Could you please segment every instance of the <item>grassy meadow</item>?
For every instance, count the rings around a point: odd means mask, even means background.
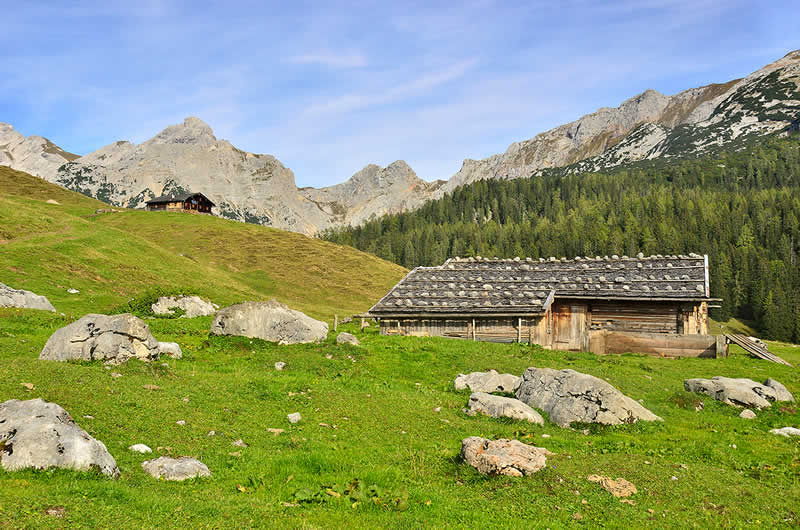
[[[0,308],[0,400],[42,398],[62,405],[85,430],[105,443],[121,469],[120,480],[64,470],[0,472],[0,528],[100,527],[135,528],[178,527],[244,528],[425,527],[559,528],[564,527],[792,527],[800,525],[800,441],[768,434],[770,428],[800,425],[797,405],[774,405],[749,421],[738,417],[740,410],[682,390],[684,378],[720,376],[778,379],[800,398],[799,370],[751,358],[735,347],[726,359],[664,359],[635,354],[600,356],[544,350],[536,346],[481,343],[448,339],[380,336],[374,325],[361,332],[355,322],[339,328],[357,334],[362,346],[335,345],[335,333],[321,344],[281,346],[256,339],[208,336],[211,318],[146,320],[157,340],[181,343],[185,357],[149,363],[134,361],[107,370],[101,363],[39,362],[38,355],[51,333],[86,313],[110,311],[153,288],[199,293],[222,305],[246,299],[276,298],[321,319],[365,310],[405,273],[401,268],[356,251],[289,233],[207,217],[133,212],[93,215],[103,204],[0,169],[0,282],[48,296],[60,313]],[[570,368],[603,378],[666,420],[615,427],[537,425],[463,414],[470,392],[454,392],[452,383],[457,374],[491,369],[520,375],[528,366]],[[459,460],[460,440],[472,436],[513,438],[554,451],[544,470],[525,478],[484,477]],[[155,480],[141,469],[141,461],[162,455],[193,456],[207,464],[213,477],[177,483]],[[629,505],[585,478],[591,473],[626,478],[639,488]],[[800,346],[772,343],[771,350],[798,367]],[[152,456],[131,452],[126,448],[140,442],[154,448]],[[304,420],[292,426],[285,415],[299,411]],[[288,363],[284,371],[273,369],[277,360]],[[248,447],[232,445],[240,438]]]

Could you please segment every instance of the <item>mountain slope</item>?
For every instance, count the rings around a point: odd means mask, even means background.
[[[59,311],[70,312],[90,305],[96,313],[106,311],[153,287],[204,294],[221,306],[243,300],[261,300],[275,297],[291,306],[329,321],[335,312],[344,315],[366,310],[404,275],[405,269],[356,250],[310,238],[303,235],[206,216],[138,211],[126,211],[96,215],[94,209],[108,205],[59,187],[27,174],[0,167],[0,282],[46,295]],[[81,292],[75,295],[65,292],[70,287]],[[60,204],[48,204],[48,198]]]
[[[485,179],[512,179],[538,174],[552,168],[568,167],[567,171],[595,171],[641,160],[698,156],[713,148],[737,146],[751,138],[797,128],[800,123],[800,51],[795,51],[742,79],[690,89],[668,97],[651,89],[623,102],[618,108],[605,108],[524,141],[514,143],[503,153],[481,160],[465,160],[460,170],[448,181],[427,182],[419,178],[405,162],[399,161],[383,168],[370,164],[343,183],[320,189],[296,187],[293,173],[273,156],[245,152],[215,137],[210,127],[197,118],[188,118],[181,124],[173,125],[139,145],[119,141],[77,159],[41,137],[23,138],[8,125],[0,124],[0,163],[30,172],[66,187],[118,206],[141,208],[148,199],[162,194],[192,190],[204,193],[218,205],[217,213],[228,218],[276,227],[310,235],[331,227],[357,225],[373,217],[414,209],[433,198],[441,197],[462,185]]]
[[[660,157],[692,156],[703,153],[708,147],[724,145],[756,135],[770,134],[797,126],[800,115],[800,51],[795,51],[742,79],[688,90],[669,97],[650,89],[625,101],[617,108],[602,108],[575,121],[540,134],[531,139],[513,144],[503,153],[478,161],[466,159],[460,170],[442,187],[437,196],[474,181],[493,178],[508,179],[530,176],[540,170],[574,164],[578,171],[594,171],[635,161]]]

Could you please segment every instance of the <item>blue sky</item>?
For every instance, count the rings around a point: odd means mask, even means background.
[[[247,151],[272,154],[294,171],[298,185],[322,186],[343,181],[370,162],[385,165],[403,158],[425,179],[448,178],[459,169],[464,158],[482,158],[505,150],[508,145],[606,106],[615,106],[650,87],[667,94],[712,82],[723,82],[749,73],[799,47],[800,2],[759,2],[694,0],[466,2],[167,2],[141,0],[90,2],[22,2],[3,10],[5,22],[0,38],[0,121],[9,123],[25,135],[38,134],[75,153],[84,154],[118,140],[143,141],[192,114],[206,121],[220,137]]]

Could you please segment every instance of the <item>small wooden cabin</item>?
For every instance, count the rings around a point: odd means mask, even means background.
[[[182,212],[211,214],[214,203],[201,193],[185,193],[183,194],[177,194],[165,195],[146,202],[146,209],[149,211],[159,211]]]
[[[719,300],[710,298],[707,256],[706,255],[633,257],[521,259],[452,258],[439,267],[416,267],[365,315],[379,319],[382,334],[455,337],[464,339],[504,342],[529,342],[553,349],[602,353],[640,352],[671,356],[715,356],[724,345],[708,333],[708,305]]]

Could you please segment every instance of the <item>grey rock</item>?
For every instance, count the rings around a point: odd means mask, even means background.
[[[524,444],[516,440],[503,439],[491,440],[479,437],[470,437],[462,440],[461,458],[467,463],[475,468],[481,473],[489,475],[505,475],[518,477],[535,473],[546,466],[546,457],[554,454],[545,449]]]
[[[131,451],[144,454],[148,453],[152,453],[152,449],[148,446],[144,444],[135,444],[127,448]]]
[[[277,361],[274,365],[275,370],[280,371],[284,370],[284,369],[287,365],[287,363],[280,361],[278,363]]]
[[[70,360],[104,360],[113,364],[119,364],[133,358],[148,361],[157,359],[159,355],[159,343],[151,334],[148,326],[140,319],[130,314],[110,315],[88,314],[77,321],[62,328],[53,333],[45,345],[39,357],[43,360],[65,361]]]
[[[747,419],[754,419],[757,417],[755,413],[752,410],[748,409],[744,409],[739,415],[740,418]]]
[[[160,297],[157,302],[151,305],[153,313],[160,315],[174,314],[176,308],[185,312],[180,318],[192,318],[200,316],[210,316],[216,313],[215,307],[209,302],[197,296],[170,296],[168,297]]]
[[[55,309],[46,297],[34,293],[30,291],[14,289],[4,284],[0,283],[0,307],[12,307],[43,310],[55,312]]]
[[[354,335],[344,332],[338,334],[336,340],[337,344],[345,344],[345,343],[358,346],[360,343],[358,339]]]
[[[158,342],[158,351],[160,355],[166,355],[174,359],[182,359],[182,351],[180,345],[176,343],[172,342]]]
[[[769,377],[764,383],[764,385],[771,388],[775,390],[776,396],[776,401],[789,402],[794,402],[795,400],[794,396],[788,391],[784,385],[777,381]]]
[[[516,397],[532,407],[546,411],[550,416],[551,421],[562,427],[568,427],[572,422],[595,423],[614,425],[625,423],[633,423],[639,420],[650,421],[663,421],[636,401],[626,396],[607,382],[596,377],[568,369],[562,370],[530,367],[524,372],[521,383],[516,393]]]
[[[246,443],[241,439],[238,439],[231,443],[231,444],[237,447],[246,448],[248,447],[248,444]]]
[[[311,318],[301,312],[294,310],[279,302],[273,300],[266,302],[247,302],[235,305],[219,310],[211,326],[211,334],[243,336],[287,344],[308,343],[325,339],[328,333],[328,324]]]
[[[142,468],[153,477],[171,481],[182,481],[187,479],[211,476],[211,474],[207,466],[198,460],[190,457],[184,457],[174,458],[162,456],[156,459],[146,461],[142,463]]]
[[[291,413],[287,415],[287,417],[290,423],[295,424],[300,422],[302,418],[300,413]]]
[[[72,294],[79,294],[80,292],[78,289],[70,288],[68,290],[67,288],[67,293]]]
[[[82,471],[96,470],[112,478],[118,478],[120,473],[115,461],[102,442],[94,438],[76,424],[70,415],[59,405],[38,399],[24,401],[12,400],[0,403],[0,463],[5,470],[14,471],[29,468],[41,469],[60,468]]]
[[[792,427],[786,427],[775,429],[769,430],[770,433],[786,437],[800,436],[800,429]]]
[[[493,395],[482,392],[476,392],[470,396],[468,404],[468,414],[473,415],[480,413],[496,418],[506,417],[516,420],[529,422],[543,425],[544,421],[541,415],[536,411],[524,403],[517,399]]]
[[[459,374],[454,381],[454,387],[456,391],[468,389],[474,392],[480,392],[493,393],[498,392],[511,394],[515,392],[520,384],[521,378],[512,374],[500,374],[494,370],[490,370],[487,372],[473,372],[469,374]]]
[[[733,406],[761,408],[768,407],[775,401],[789,401],[794,399],[783,386],[773,380],[769,380],[774,385],[780,385],[785,394],[781,393],[781,399],[779,399],[779,390],[773,387],[758,383],[746,378],[730,378],[717,376],[710,379],[697,378],[684,380],[684,386],[687,391],[709,395],[714,399]]]

